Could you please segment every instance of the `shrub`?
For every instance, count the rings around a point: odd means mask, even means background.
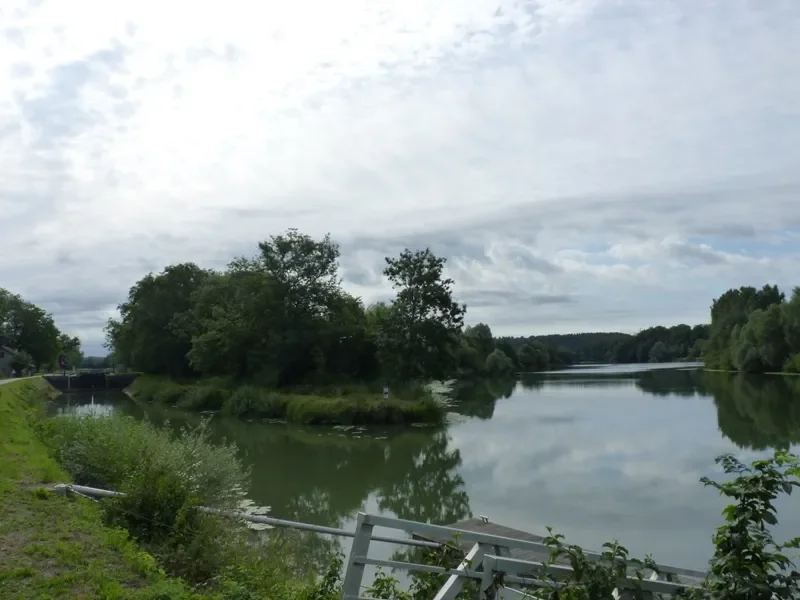
[[[239,387],[229,396],[222,410],[227,414],[242,417],[284,418],[286,414],[286,400],[279,394],[261,389],[251,385],[244,385]]]
[[[212,382],[204,382],[189,386],[188,390],[183,394],[177,404],[179,408],[191,410],[221,410],[230,396],[230,392]]]
[[[187,390],[189,386],[178,383],[166,377],[142,375],[135,379],[128,389],[132,396],[140,400],[147,402],[157,402],[172,405],[176,404]]]
[[[783,367],[783,371],[789,373],[800,373],[800,353],[791,356],[787,359]]]
[[[248,474],[237,457],[235,445],[216,445],[210,442],[206,419],[197,428],[184,428],[174,437],[167,428],[157,428],[150,423],[112,413],[109,417],[53,418],[46,425],[45,439],[53,449],[58,460],[79,484],[119,490],[140,472],[144,465],[154,473],[162,473],[178,479],[190,495],[197,498],[206,506],[222,508],[235,508],[241,503],[248,483]]]
[[[511,359],[501,350],[495,349],[486,359],[485,368],[486,372],[491,375],[496,375],[507,374],[514,371],[515,367]]]

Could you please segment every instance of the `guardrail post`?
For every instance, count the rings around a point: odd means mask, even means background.
[[[465,581],[464,577],[457,575],[451,575],[443,586],[436,595],[433,600],[453,600],[459,593],[462,589]],[[476,543],[458,566],[457,571],[464,571],[467,569],[472,569],[474,565],[480,564],[486,551],[480,543]]]
[[[365,564],[359,561],[358,558],[367,556],[371,540],[373,529],[373,525],[366,522],[367,516],[363,513],[359,512],[357,516],[357,521],[355,534],[353,543],[351,547],[347,570],[345,576],[342,589],[342,596],[343,600],[355,600],[359,597],[365,568]]]

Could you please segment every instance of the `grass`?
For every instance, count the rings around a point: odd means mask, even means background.
[[[341,592],[334,584],[340,565],[335,558],[324,577],[315,581],[312,561],[320,558],[309,551],[309,540],[301,535],[275,531],[256,545],[242,523],[193,511],[195,500],[225,507],[233,479],[240,478],[230,448],[210,445],[201,432],[186,431],[177,437],[124,417],[44,419],[44,402],[58,393],[43,380],[38,378],[0,386],[0,551],[0,597],[4,600],[47,600],[60,598],[155,600],[336,600]],[[127,495],[120,500],[93,503],[83,498],[55,495],[46,489],[50,483],[71,481],[71,477],[51,456],[58,456],[80,484],[88,475],[105,485],[116,484]],[[191,496],[176,512],[169,499]],[[196,480],[204,481],[202,493],[192,487]],[[170,528],[160,529],[163,520],[171,520]],[[138,542],[130,536],[135,528]]]
[[[36,434],[43,403],[55,393],[44,380],[32,379],[0,386],[0,474],[0,582],[0,597],[11,600],[24,599],[44,600],[57,598],[178,600],[199,598],[180,580],[166,576],[150,555],[138,549],[125,530],[103,526],[99,505],[82,500],[50,494],[44,487],[58,481],[69,481],[69,477],[54,461]]]
[[[225,379],[212,379],[193,382],[177,382],[169,378],[154,376],[139,376],[127,390],[136,399],[167,404],[190,410],[222,411],[231,415],[250,418],[270,418],[311,425],[406,425],[414,423],[438,423],[443,420],[445,409],[422,387],[412,387],[394,392],[389,399],[383,399],[382,393],[361,385],[337,386],[306,386],[277,391],[250,385],[237,385]]]

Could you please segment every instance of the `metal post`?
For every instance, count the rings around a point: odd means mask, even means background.
[[[358,559],[368,555],[369,548],[372,535],[373,525],[365,522],[367,516],[363,513],[359,512],[357,518],[357,522],[354,540],[350,552],[347,569],[342,589],[343,590],[342,597],[343,600],[358,600],[365,570],[365,564]]]
[[[465,578],[457,575],[451,575],[447,581],[434,598],[434,600],[453,600],[460,592],[465,582]],[[485,551],[480,543],[476,543],[469,552],[461,563],[457,567],[457,571],[464,571],[469,568],[472,568],[473,563],[478,564],[482,561]]]

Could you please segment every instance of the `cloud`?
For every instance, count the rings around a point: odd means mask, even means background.
[[[383,256],[426,244],[448,258],[458,294],[475,305],[468,320],[485,320],[501,332],[537,333],[606,329],[634,330],[655,322],[705,321],[711,299],[733,285],[794,282],[800,224],[800,6],[791,0],[731,3],[672,0],[620,4],[590,0],[442,0],[438,3],[348,0],[332,4],[313,0],[257,6],[238,0],[202,4],[81,0],[72,3],[14,1],[4,4],[0,40],[0,216],[4,238],[3,285],[41,302],[98,352],[103,322],[138,277],[181,259],[218,267],[237,254],[252,254],[258,241],[293,225],[314,236],[330,232],[341,243],[343,272],[348,288],[370,300],[390,293],[380,274]],[[86,299],[78,303],[59,301],[66,289]]]

